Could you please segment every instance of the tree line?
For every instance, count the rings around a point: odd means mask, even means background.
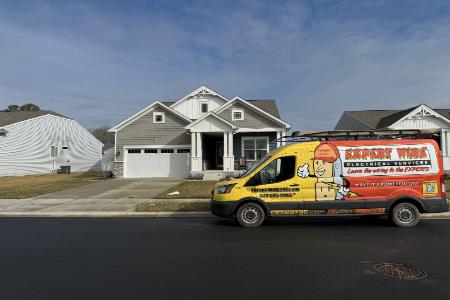
[[[21,105],[21,106],[14,104],[8,106],[4,111],[7,112],[26,111],[40,111],[40,107],[37,105],[30,103],[26,103],[28,104]]]

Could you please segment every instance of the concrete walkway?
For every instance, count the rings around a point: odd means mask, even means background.
[[[97,212],[129,212],[134,210],[137,203],[151,199],[159,193],[180,182],[183,179],[169,178],[147,178],[143,179],[115,179],[97,183],[77,188],[65,190],[32,198],[24,199],[0,199],[0,212]]]

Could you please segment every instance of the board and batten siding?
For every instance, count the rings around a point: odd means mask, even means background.
[[[224,119],[234,124],[240,128],[250,128],[254,129],[267,128],[282,128],[283,126],[269,119],[268,117],[264,116],[257,112],[239,103],[234,103],[234,104],[222,111],[218,115]],[[232,113],[233,109],[239,109],[244,111],[244,120],[232,120]]]
[[[27,175],[49,173],[54,171],[64,165],[70,165],[72,172],[77,172],[101,169],[102,149],[103,144],[94,137],[83,127],[73,120],[51,115],[46,115],[2,127],[7,131],[6,136],[0,136],[0,176],[12,176]],[[57,146],[59,154],[57,158],[51,158],[51,146]],[[69,148],[65,150],[61,148],[65,147]]]
[[[427,117],[415,118],[408,118],[396,123],[389,127],[389,129],[399,130],[406,129],[436,129],[447,128],[449,127],[448,123],[440,119],[433,116],[425,116]]]
[[[219,97],[212,95],[197,94],[197,95],[191,97],[179,103],[174,104],[171,108],[179,112],[183,115],[191,119],[195,119],[199,118],[202,114],[200,111],[200,103],[208,103],[208,111],[212,111],[227,102]]]
[[[156,107],[116,132],[116,162],[123,162],[124,146],[142,146],[165,145],[191,145],[191,137],[186,133],[184,127],[189,123],[176,116],[175,114],[160,108]],[[161,112],[165,114],[165,123],[153,123],[153,112]],[[117,155],[119,151],[121,155]]]

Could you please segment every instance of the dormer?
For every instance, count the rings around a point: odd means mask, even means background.
[[[214,91],[205,86],[201,86],[201,87],[195,90],[170,106],[173,109],[177,111],[183,115],[189,118],[195,120],[209,112],[213,111],[224,104],[229,101],[228,99]]]

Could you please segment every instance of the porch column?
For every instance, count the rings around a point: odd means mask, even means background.
[[[281,142],[279,141],[280,137],[281,139],[282,133],[281,131],[277,131],[276,134],[276,140],[277,138],[276,146],[277,148],[281,146]]]
[[[234,166],[233,145],[233,139],[232,132],[224,132],[223,135],[224,139],[223,170],[226,171],[234,171]]]
[[[191,171],[199,172],[202,171],[202,146],[201,133],[197,132],[192,132],[191,135],[191,165]]]
[[[195,133],[191,133],[191,157],[197,157],[196,148],[196,135]]]
[[[286,134],[286,131],[281,131],[281,135],[284,136],[286,136],[287,132]],[[282,141],[281,144],[281,146],[285,145],[285,141]]]

